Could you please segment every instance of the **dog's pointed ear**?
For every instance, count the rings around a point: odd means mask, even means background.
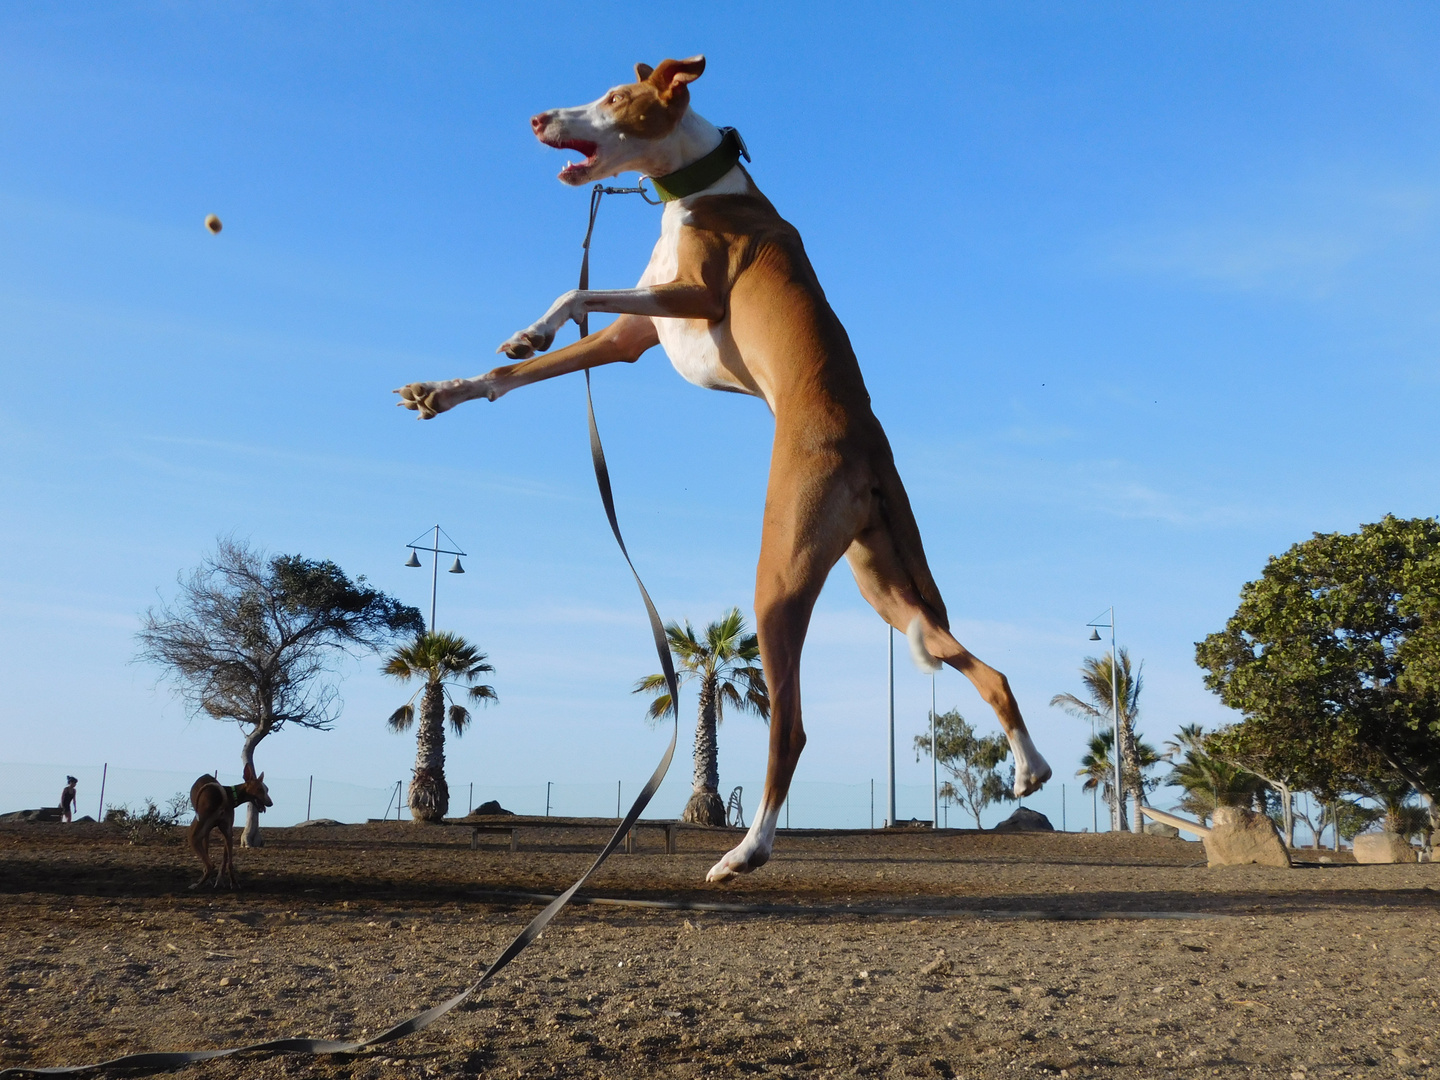
[[[643,63],[635,63],[635,72],[638,82],[643,82],[649,79],[654,70],[650,65]]]
[[[256,775],[253,768],[253,765],[248,762],[244,764],[242,776],[244,780],[254,780]]]
[[[668,99],[684,89],[687,84],[699,78],[705,68],[706,62],[703,54],[683,60],[666,59],[661,62],[648,77],[648,81],[659,91],[662,100]]]
[[[263,784],[265,774],[262,771],[257,778],[257,781]]]

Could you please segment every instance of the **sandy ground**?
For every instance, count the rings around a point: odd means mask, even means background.
[[[585,890],[591,896],[770,904],[787,911],[741,915],[574,905],[482,995],[425,1032],[380,1050],[350,1056],[229,1059],[190,1067],[180,1075],[227,1077],[840,1077],[1337,1077],[1440,1076],[1440,865],[1205,869],[1199,844],[1132,835],[1002,835],[968,832],[782,834],[773,864],[730,888],[703,885],[704,872],[737,834],[689,829],[669,857],[657,832],[642,833],[639,853],[615,855]],[[292,1034],[353,1038],[380,1029],[468,985],[539,907],[495,900],[494,892],[557,892],[579,875],[604,837],[599,829],[535,829],[513,855],[504,836],[485,836],[472,852],[469,830],[390,823],[329,829],[267,830],[265,848],[239,852],[242,892],[188,891],[198,867],[177,834],[131,844],[110,826],[0,826],[0,1066],[78,1064],[130,1052],[223,1046]],[[888,906],[924,914],[873,914]]]

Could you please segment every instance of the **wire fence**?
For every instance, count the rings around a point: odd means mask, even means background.
[[[96,766],[0,763],[0,813],[57,806],[68,774],[78,778],[76,816],[103,820],[106,809],[121,807],[139,811],[148,800],[162,807],[175,794],[187,798],[196,775],[189,773]],[[519,815],[614,818],[628,808],[640,785],[626,782],[544,782],[499,785],[450,776],[450,815],[458,817],[489,801],[497,801],[503,809]],[[409,820],[404,790],[408,777],[385,786],[367,786],[314,777],[267,777],[266,782],[274,804],[263,820],[266,825],[286,826],[321,817],[352,824],[382,818]],[[887,815],[887,793],[884,779],[859,783],[796,781],[779,819],[780,828],[864,829],[884,826]],[[1024,801],[1024,805],[1047,815],[1056,829],[1083,831],[1092,827],[1091,797],[1078,795],[1073,785],[1052,785]],[[896,821],[932,821],[932,792],[929,784],[898,784],[896,790]],[[678,819],[689,795],[688,776],[667,780],[651,803],[646,818]],[[759,778],[724,783],[719,795],[727,801],[737,786],[745,825],[752,822],[762,788]],[[941,804],[939,827],[975,828],[975,818],[958,806]],[[1001,803],[985,809],[982,826],[991,827],[1015,811],[1015,803]],[[237,770],[211,770],[224,785],[241,782]],[[1097,821],[1102,832],[1106,827],[1107,809],[1101,804]]]

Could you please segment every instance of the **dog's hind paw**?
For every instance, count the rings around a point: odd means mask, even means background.
[[[769,861],[769,853],[758,849],[747,850],[747,844],[743,843],[723,856],[707,873],[706,881],[712,883],[725,883],[741,875],[754,871]]]

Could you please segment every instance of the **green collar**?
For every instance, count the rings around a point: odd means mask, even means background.
[[[695,194],[711,186],[737,165],[742,156],[748,161],[750,156],[742,138],[734,127],[721,128],[722,140],[716,148],[698,160],[665,176],[650,178],[656,193],[662,202],[669,202]]]
[[[230,793],[231,800],[238,806],[247,799],[243,783],[242,784],[227,786],[226,790]]]

